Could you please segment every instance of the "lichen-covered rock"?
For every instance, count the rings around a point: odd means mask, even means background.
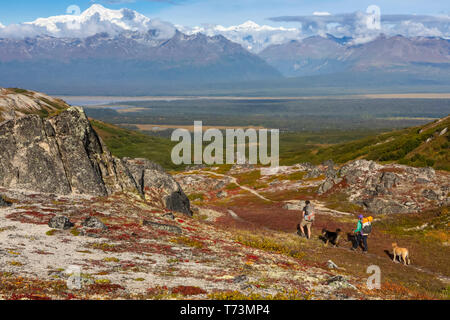
[[[382,184],[385,188],[389,189],[395,186],[395,185],[397,178],[395,174],[391,172],[384,172],[381,177],[380,180],[380,184]]]
[[[362,205],[363,204],[367,211],[373,214],[385,214],[406,213],[411,212],[411,209],[404,205],[396,201],[392,200],[388,200],[380,198],[374,198],[363,201]]]
[[[74,193],[104,196],[119,191],[132,191],[137,192],[136,184],[119,160],[111,156],[90,124],[85,114],[81,108],[71,107],[52,118],[44,119],[35,114],[9,120],[0,126],[0,185],[5,187],[25,189],[45,193],[68,194]]]
[[[84,227],[96,229],[100,229],[105,230],[107,229],[107,226],[97,218],[95,217],[88,217],[83,221],[82,226]]]
[[[329,179],[337,179],[338,177],[338,171],[336,170],[331,166],[329,167],[328,167],[325,173],[326,178]]]
[[[425,189],[424,191],[423,189],[422,195],[426,198],[430,200],[438,200],[440,195],[433,190],[429,189]]]
[[[340,169],[339,174],[342,178],[344,176],[349,184],[353,184],[357,182],[359,178],[361,178],[367,172],[372,172],[380,167],[374,161],[362,160],[356,160],[349,163],[345,165]]]
[[[74,225],[67,216],[56,216],[52,218],[51,218],[48,224],[49,227],[55,229],[61,229],[66,230],[72,228]]]
[[[317,193],[319,194],[323,194],[332,189],[334,185],[334,183],[332,179],[326,179],[325,182],[320,185],[318,190]]]
[[[29,115],[24,117],[7,121],[0,126],[0,185],[4,187],[19,188],[42,192],[66,194],[71,193],[71,187],[66,175],[64,166],[59,152],[59,148],[54,137],[54,131],[52,126],[36,115]]]
[[[8,201],[4,199],[2,195],[0,195],[0,207],[6,207],[11,206],[11,203]]]
[[[154,202],[160,201],[160,206],[169,210],[182,213],[189,215],[193,214],[190,208],[190,201],[183,191],[179,183],[175,181],[171,175],[167,174],[161,166],[146,159],[134,159],[124,158],[123,161],[124,165],[126,166],[136,182],[140,192],[144,194],[146,200]]]
[[[318,167],[314,167],[308,171],[305,176],[305,178],[310,179],[318,178],[319,177],[325,173]]]

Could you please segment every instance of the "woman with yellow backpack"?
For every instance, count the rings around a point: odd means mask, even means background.
[[[373,217],[369,216],[370,217],[366,218],[365,219],[363,215],[359,215],[358,219],[357,228],[353,231],[356,235],[356,241],[353,242],[353,246],[350,250],[356,251],[356,250],[361,242],[363,245],[363,253],[367,253],[368,251],[367,239],[372,230],[372,227]]]

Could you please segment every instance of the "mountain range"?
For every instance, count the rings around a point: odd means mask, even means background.
[[[450,61],[450,42],[446,39],[434,37],[421,37],[387,36],[382,34],[373,40],[361,43],[350,37],[339,38],[329,34],[300,39],[299,29],[260,26],[250,21],[235,27],[207,26],[200,28],[187,28],[152,19],[129,9],[110,10],[96,4],[79,15],[66,15],[39,19],[19,25],[0,26],[0,85],[11,87],[27,87],[55,93],[82,94],[151,94],[176,92],[183,88],[196,89],[215,88],[231,83],[254,87],[262,86],[271,88],[305,86],[305,81],[282,79],[313,76],[311,83],[327,83],[330,78],[335,83],[347,83],[353,79],[369,79],[365,85],[390,85],[389,80],[402,85],[421,84],[448,85]]]
[[[151,30],[145,33],[130,31],[113,36],[106,33],[101,33],[85,38],[59,38],[44,36],[22,39],[0,39],[0,70],[2,83],[9,86],[20,87],[45,88],[52,91],[69,92],[75,89],[81,91],[90,89],[99,90],[106,87],[128,90],[176,86],[192,83],[200,84],[280,78],[280,73],[259,57],[221,36],[208,37],[202,34],[189,36],[177,31],[171,39],[162,40],[154,36],[154,32]]]
[[[350,38],[337,38],[330,35],[325,37],[317,36],[307,38],[301,41],[293,40],[287,43],[271,46],[260,52],[260,57],[279,70],[286,76],[299,76],[325,74],[347,71],[360,72],[374,70],[397,70],[405,72],[417,71],[422,67],[426,67],[434,71],[447,70],[450,66],[450,41],[445,39],[422,37],[409,38],[398,35],[391,37],[381,35],[373,41],[358,45],[353,45]]]

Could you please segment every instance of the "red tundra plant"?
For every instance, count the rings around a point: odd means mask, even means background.
[[[172,288],[172,290],[171,290],[173,294],[180,294],[184,296],[197,295],[201,294],[205,294],[208,292],[198,287],[190,286],[181,286],[183,285]]]

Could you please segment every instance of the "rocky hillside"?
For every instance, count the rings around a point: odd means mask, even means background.
[[[5,94],[0,100],[5,115],[10,119],[0,123],[0,186],[17,189],[65,195],[72,194],[103,196],[111,195],[119,192],[132,194],[143,197],[149,201],[158,202],[168,209],[190,214],[189,201],[178,184],[159,166],[144,159],[120,159],[113,156],[93,129],[83,110],[76,107],[69,107],[60,101],[60,108],[54,107],[56,100],[51,100],[37,93],[27,92],[14,94],[9,90],[1,89]]]
[[[35,114],[45,116],[56,113],[69,107],[69,105],[60,99],[54,98],[38,92],[14,88],[4,89],[6,88],[0,88],[0,122],[31,114]]]
[[[164,88],[169,92],[178,86],[190,84],[194,81],[199,84],[257,80],[281,79],[281,74],[259,57],[221,36],[208,37],[201,34],[188,36],[177,31],[170,39],[156,39],[151,30],[145,33],[123,33],[116,35],[101,33],[85,38],[57,38],[46,36],[39,36],[28,40],[18,39],[0,39],[0,71],[2,75],[0,85],[12,84],[16,86],[63,93],[68,91],[94,95],[99,92],[113,94],[147,94],[159,88]]]
[[[395,163],[418,167],[433,167],[434,169],[450,171],[450,135],[449,131],[450,125],[450,115],[425,125],[399,130],[371,136],[350,142],[323,147],[316,148],[310,152],[291,156],[291,159],[281,159],[290,164],[306,161],[316,163],[320,163],[328,159],[332,159],[336,162],[342,164],[352,160],[362,159],[371,160],[383,163]]]

